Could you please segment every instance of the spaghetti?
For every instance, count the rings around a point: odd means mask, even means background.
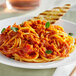
[[[10,58],[12,58],[19,61],[34,62],[40,63],[43,62],[47,62],[54,61],[58,60],[63,59],[66,57],[68,57],[70,53],[74,50],[75,46],[76,45],[72,45],[73,43],[74,38],[70,36],[66,33],[65,33],[63,28],[61,26],[55,25],[51,25],[47,28],[45,27],[47,26],[45,26],[47,22],[46,21],[42,21],[38,20],[36,21],[26,21],[21,25],[22,24],[18,25],[14,24],[11,28],[11,26],[8,26],[2,33],[1,35],[0,33],[0,52],[6,56]]]

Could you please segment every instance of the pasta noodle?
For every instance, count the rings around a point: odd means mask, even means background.
[[[19,61],[32,62],[40,63],[44,62],[48,62],[53,61],[64,59],[64,58],[69,56],[70,53],[74,51],[75,45],[71,45],[75,42],[73,42],[74,38],[73,37],[68,35],[68,34],[64,32],[64,30],[61,26],[49,24],[51,25],[47,28],[45,27],[47,26],[45,26],[47,22],[45,21],[43,21],[39,20],[35,21],[31,20],[33,21],[25,21],[22,26],[21,24],[19,25],[14,24],[12,27],[13,27],[11,30],[11,26],[8,26],[2,33],[1,35],[0,33],[0,52],[6,56],[10,58],[12,58]]]

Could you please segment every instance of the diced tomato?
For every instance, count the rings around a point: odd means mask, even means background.
[[[24,51],[27,52],[31,52],[32,50],[32,46],[28,44],[24,47]]]
[[[41,20],[37,20],[37,23],[40,24],[41,22]]]
[[[7,54],[6,56],[10,58],[12,57],[12,54]]]
[[[6,27],[8,28],[12,27],[10,26]]]
[[[75,39],[75,45],[76,43],[76,37]]]

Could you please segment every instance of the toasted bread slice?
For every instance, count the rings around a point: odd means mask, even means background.
[[[62,7],[56,7],[51,10],[47,10],[39,14],[38,16],[31,19],[29,21],[33,20],[34,21],[40,19],[40,20],[44,20],[50,22],[50,24],[53,24],[58,20],[70,9],[71,5],[70,4],[66,4]]]

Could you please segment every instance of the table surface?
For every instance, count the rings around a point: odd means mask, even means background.
[[[9,66],[2,64],[0,64],[0,76],[52,76],[56,68],[52,69],[45,69],[41,70],[27,69],[17,68]],[[11,17],[19,16],[25,14],[27,14],[29,12],[31,11],[18,12],[20,13],[16,12],[9,12],[11,11],[7,12],[6,10],[3,10],[3,8],[0,8],[0,20]],[[73,22],[76,22],[76,11],[70,11],[66,14],[64,14],[66,15],[62,18]]]

